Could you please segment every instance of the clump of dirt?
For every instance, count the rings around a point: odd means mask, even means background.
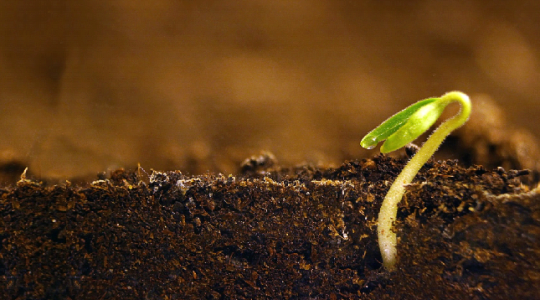
[[[320,168],[307,165],[291,168],[281,167],[270,154],[247,159],[239,176],[215,174],[187,176],[178,171],[145,173],[142,169],[131,171],[118,170],[105,179],[95,181],[91,184],[74,186],[69,183],[49,187],[23,178],[16,186],[0,189],[0,289],[7,299],[348,299],[533,299],[540,293],[540,194],[520,181],[527,171],[488,169],[478,166],[464,168],[455,161],[431,161],[424,166],[400,203],[396,228],[399,240],[399,266],[392,274],[382,268],[376,234],[376,220],[383,197],[407,160],[380,155],[373,158],[347,162],[337,168]]]

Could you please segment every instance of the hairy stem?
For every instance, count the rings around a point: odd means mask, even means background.
[[[418,151],[405,167],[393,183],[388,192],[383,202],[378,218],[378,238],[384,267],[390,270],[394,269],[397,257],[397,239],[396,234],[392,229],[392,225],[396,218],[398,205],[402,198],[405,191],[405,185],[410,184],[418,172],[421,168],[434,153],[450,133],[461,126],[468,120],[471,110],[471,104],[468,96],[463,93],[454,91],[443,95],[439,100],[442,106],[444,107],[453,102],[458,102],[461,106],[460,112],[440,125]]]

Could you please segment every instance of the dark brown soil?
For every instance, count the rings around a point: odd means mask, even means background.
[[[430,162],[419,173],[400,205],[396,227],[399,239],[399,267],[392,274],[381,268],[376,232],[376,219],[383,196],[407,160],[382,156],[345,163],[338,168],[321,169],[310,166],[283,169],[268,155],[245,162],[242,175],[234,176],[215,175],[187,176],[178,171],[173,172],[115,171],[110,177],[85,186],[73,186],[69,183],[49,187],[23,178],[13,187],[0,189],[0,294],[3,299],[353,299],[536,299],[540,293],[540,195],[537,190],[523,185],[520,178],[529,172],[499,169],[488,170],[480,166],[463,168],[455,161]]]

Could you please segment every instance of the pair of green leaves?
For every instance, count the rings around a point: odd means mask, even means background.
[[[372,149],[381,141],[385,141],[380,149],[381,153],[388,153],[400,149],[417,138],[431,127],[440,116],[448,103],[441,101],[441,98],[431,98],[419,101],[411,105],[388,119],[365,136],[360,143],[363,148]]]

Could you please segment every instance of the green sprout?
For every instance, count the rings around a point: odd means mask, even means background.
[[[389,270],[394,270],[397,257],[397,242],[396,233],[391,229],[397,214],[398,204],[401,200],[405,191],[405,185],[410,184],[420,169],[434,153],[450,133],[461,126],[468,120],[471,110],[470,98],[462,92],[454,91],[445,94],[439,98],[431,98],[423,100],[411,105],[388,119],[365,136],[360,143],[363,148],[372,149],[380,142],[385,141],[379,150],[383,153],[391,152],[401,148],[414,140],[430,128],[440,116],[448,104],[456,102],[462,106],[458,114],[441,124],[428,139],[404,168],[390,188],[383,202],[379,213],[377,230],[379,243],[384,267]]]

